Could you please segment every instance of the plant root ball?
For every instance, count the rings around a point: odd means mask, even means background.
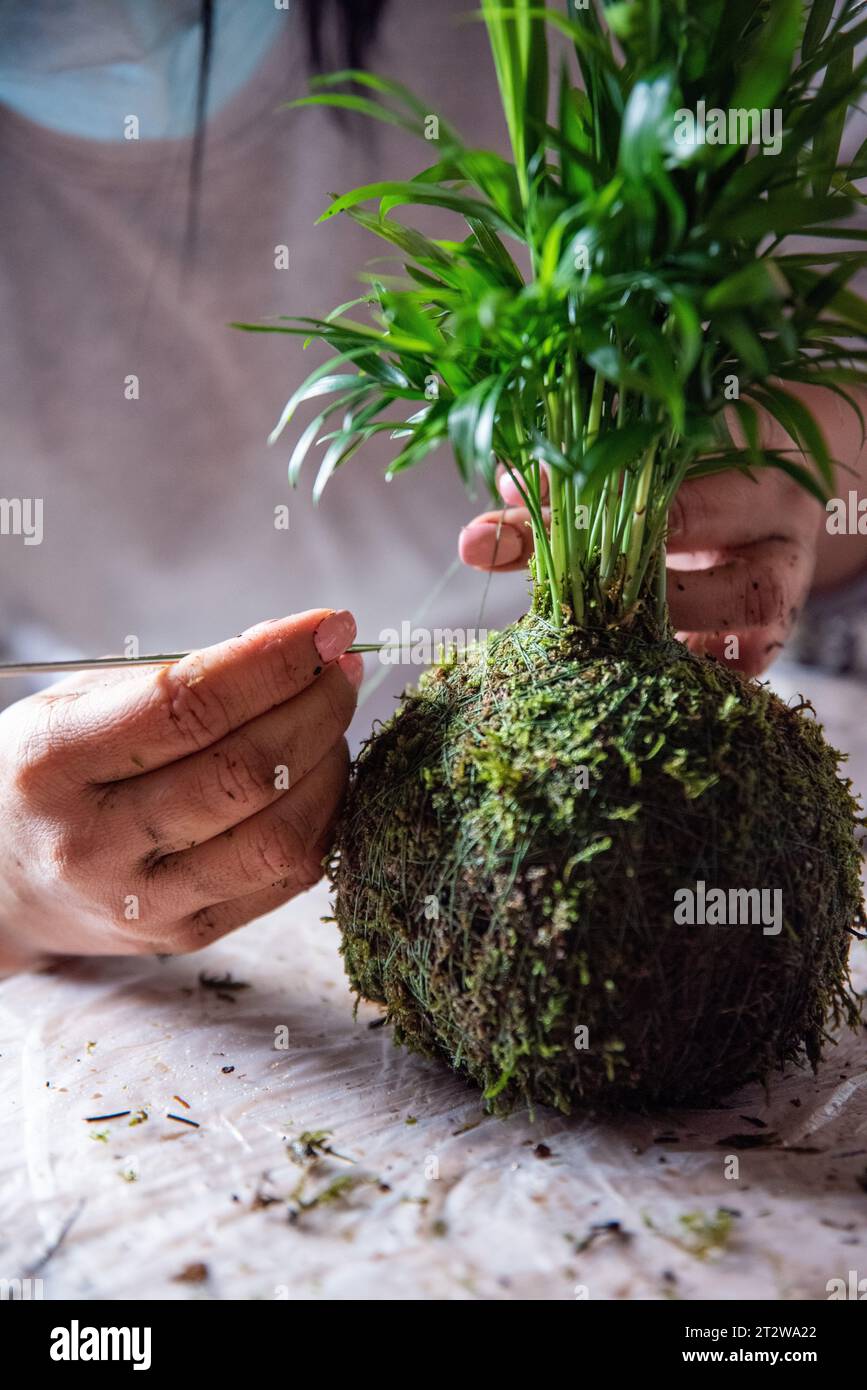
[[[367,743],[356,765],[331,867],[346,971],[357,994],[385,1005],[398,1043],[445,1060],[480,1085],[492,1110],[536,1102],[560,1108],[711,1104],[744,1083],[805,1054],[815,1066],[828,1022],[858,1021],[846,967],[852,928],[863,919],[855,828],[858,806],[810,709],[791,710],[767,689],[665,637],[559,630],[532,614],[478,649],[426,674],[392,720]],[[724,920],[708,905],[712,888],[725,890]]]

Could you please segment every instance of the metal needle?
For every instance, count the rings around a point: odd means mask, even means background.
[[[131,666],[152,666],[169,665],[188,656],[193,652],[178,652],[174,653],[151,654],[134,657],[112,656],[43,662],[0,663],[0,678],[39,674],[59,674],[80,671],[119,668]],[[370,644],[358,643],[346,648],[349,653],[367,653],[378,652],[384,649],[384,644]]]

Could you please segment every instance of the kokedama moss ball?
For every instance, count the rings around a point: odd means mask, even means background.
[[[445,1060],[480,1085],[493,1109],[533,1101],[558,1107],[712,1103],[745,1082],[801,1055],[816,1063],[828,1023],[858,1019],[845,964],[853,927],[862,920],[858,853],[853,835],[857,805],[810,709],[790,709],[768,690],[710,659],[696,658],[670,636],[554,629],[532,614],[479,649],[428,673],[358,759],[332,865],[347,974],[359,995],[386,1004],[397,1042]]]

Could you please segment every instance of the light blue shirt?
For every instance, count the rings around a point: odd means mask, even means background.
[[[0,102],[32,121],[67,134],[102,140],[122,140],[128,116],[138,117],[140,139],[188,137],[193,131],[202,39],[200,0],[0,0]],[[207,111],[211,118],[251,77],[280,32],[280,26],[295,22],[295,0],[216,0]]]

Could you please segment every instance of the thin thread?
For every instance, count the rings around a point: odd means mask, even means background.
[[[411,628],[420,621],[451,580],[461,567],[460,559],[456,558],[436,583],[434,587],[428,594],[420,607],[410,620]],[[379,671],[363,684],[359,693],[357,709],[361,708],[366,701],[375,693],[390,672],[387,663],[382,663]]]
[[[481,631],[482,627],[485,609],[496,564],[497,554],[505,518],[506,505],[504,503],[497,525],[497,529],[495,537],[495,545],[491,565],[488,571],[486,580],[481,599],[476,626],[476,631]]]

